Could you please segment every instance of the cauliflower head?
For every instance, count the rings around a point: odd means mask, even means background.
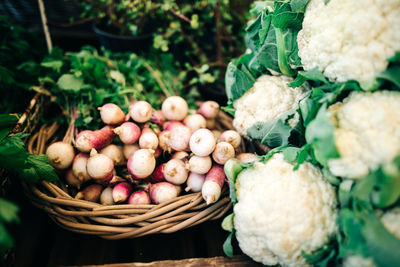
[[[286,112],[297,109],[300,101],[306,96],[308,90],[304,87],[291,88],[287,85],[294,80],[293,79],[285,76],[277,76],[263,75],[257,79],[252,88],[247,91],[242,97],[234,101],[233,105],[235,108],[235,117],[233,121],[233,125],[238,132],[243,135],[246,135],[247,129],[257,122],[262,122],[276,119],[281,115]],[[290,123],[292,127],[296,126],[300,116],[297,114]]]
[[[364,89],[372,88],[376,76],[387,68],[388,64],[387,59],[393,56],[400,48],[400,0],[366,0],[362,1],[356,0],[331,0],[325,5],[323,0],[311,0],[307,6],[302,29],[299,33],[297,39],[300,57],[305,70],[310,70],[316,67],[327,77],[332,81],[338,81],[357,80]]]
[[[373,170],[378,169],[379,165],[391,162],[396,156],[400,154],[400,92],[390,91],[381,91],[372,93],[358,93],[354,92],[342,102],[331,106],[328,110],[335,128],[334,130],[335,144],[341,157],[328,160],[328,166],[333,175],[350,178],[359,178],[368,174],[369,170]]]
[[[310,253],[328,242],[337,229],[335,221],[337,216],[337,201],[334,189],[323,177],[320,170],[309,163],[301,164],[298,170],[294,171],[293,165],[285,161],[282,154],[276,154],[265,163],[255,163],[253,167],[243,170],[238,176],[236,182],[236,189],[238,202],[234,207],[234,222],[237,240],[242,251],[256,261],[269,265],[280,264],[284,266],[308,266],[300,251]]]

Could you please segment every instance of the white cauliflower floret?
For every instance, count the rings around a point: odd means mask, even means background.
[[[368,174],[369,170],[373,170],[377,169],[379,165],[391,162],[396,156],[400,154],[400,92],[388,91],[381,91],[372,93],[353,93],[341,103],[337,103],[328,109],[335,128],[334,131],[335,143],[341,158],[336,158],[328,160],[328,165],[330,170],[334,175],[349,178],[359,178]]]
[[[400,0],[366,0],[362,1],[356,0],[331,0],[325,5],[323,0],[311,0],[307,6],[303,22],[302,29],[299,33],[297,39],[300,57],[305,70],[310,70],[316,67],[327,77],[332,81],[340,81],[355,80],[359,81],[362,87],[366,89],[371,88],[377,75],[388,67],[387,59],[393,56],[400,48]]]
[[[236,189],[238,202],[234,207],[234,222],[237,240],[242,251],[256,261],[271,265],[280,264],[286,266],[308,266],[300,251],[310,253],[326,244],[337,229],[335,222],[337,214],[336,206],[337,201],[334,189],[323,177],[320,170],[309,163],[302,164],[297,171],[293,171],[293,165],[285,161],[282,154],[276,154],[265,163],[255,163],[254,166],[243,171],[237,176]]]
[[[252,88],[247,91],[244,95],[233,103],[235,110],[235,117],[233,121],[233,125],[237,131],[243,135],[247,135],[247,129],[257,122],[262,122],[276,119],[285,112],[298,109],[299,101],[306,97],[307,91],[304,87],[291,88],[287,85],[294,80],[293,79],[285,76],[277,76],[263,75],[257,79]],[[296,126],[300,116],[296,115],[297,120],[291,121],[291,126]]]
[[[382,223],[388,231],[398,238],[400,239],[400,207],[397,207],[392,209],[385,212],[381,218]],[[377,266],[372,258],[365,258],[359,255],[353,255],[345,258],[343,262],[343,267],[373,267]]]

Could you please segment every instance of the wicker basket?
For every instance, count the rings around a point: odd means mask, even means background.
[[[86,234],[97,235],[106,239],[118,239],[138,237],[158,233],[171,233],[194,226],[208,220],[220,219],[232,206],[229,196],[229,190],[226,184],[223,189],[220,200],[210,205],[206,204],[202,197],[201,193],[191,193],[180,196],[170,201],[157,205],[132,205],[126,204],[105,206],[100,204],[76,199],[69,194],[66,185],[61,180],[56,183],[41,182],[34,186],[24,185],[27,195],[36,206],[46,211],[57,224],[66,229],[75,232]],[[54,136],[58,128],[58,124],[54,123],[49,126],[44,125],[32,136],[28,142],[27,148],[30,153],[37,154],[43,153],[48,145],[56,141]],[[220,112],[216,129],[223,130],[232,128],[232,120],[225,112]],[[243,143],[239,150],[244,151]]]

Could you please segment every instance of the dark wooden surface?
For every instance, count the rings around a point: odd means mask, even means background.
[[[194,258],[209,258],[219,256],[224,256],[222,246],[228,234],[220,226],[221,220],[207,222],[197,226],[172,234],[160,234],[131,239],[111,241],[92,236],[74,233],[64,230],[54,223],[46,213],[33,206],[26,197],[20,196],[14,200],[21,206],[20,218],[22,222],[15,227],[16,247],[13,261],[15,266],[33,267],[42,266],[68,266],[113,264],[120,263],[149,262],[165,260],[178,260]],[[236,244],[235,254],[242,254]],[[19,189],[12,190],[15,198]]]

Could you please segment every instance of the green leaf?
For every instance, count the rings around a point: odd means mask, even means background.
[[[237,203],[236,192],[235,187],[236,179],[240,172],[244,169],[252,166],[254,164],[250,163],[244,163],[235,158],[228,160],[224,165],[224,171],[229,181],[230,195],[231,200],[234,205]]]
[[[6,251],[7,249],[11,249],[14,245],[14,242],[12,237],[8,232],[4,224],[0,221],[0,255]]]
[[[295,12],[304,12],[307,4],[310,1],[308,0],[291,0],[290,3],[291,9]]]
[[[234,213],[231,213],[231,214],[225,217],[221,225],[224,230],[227,231],[232,232],[234,229]]]
[[[61,72],[61,69],[63,65],[63,61],[61,60],[51,60],[47,61],[45,60],[39,65],[43,67],[49,68],[59,73]]]
[[[283,150],[283,152],[284,160],[289,161],[287,162],[292,163],[296,161],[299,153],[301,149],[302,148],[294,147],[288,147]]]
[[[390,67],[386,70],[378,75],[377,74],[377,78],[381,79],[386,80],[392,83],[397,87],[400,88],[400,66],[396,65],[397,66],[392,66]]]
[[[0,141],[6,137],[10,132],[13,128],[18,120],[18,116],[15,114],[0,114]]]
[[[226,92],[229,100],[232,102],[239,98],[249,89],[254,85],[255,79],[243,64],[239,61],[230,62],[227,68],[225,79]]]
[[[310,81],[319,82],[324,84],[328,83],[328,82],[322,73],[322,72],[319,71],[317,67],[308,71],[299,71],[296,78],[293,82],[288,85],[291,87],[298,87],[302,85],[305,81],[310,80]]]
[[[80,79],[71,74],[64,74],[58,79],[57,83],[60,89],[70,91],[80,91],[83,87],[84,89],[85,85],[84,82]]]
[[[26,162],[26,166],[20,174],[21,178],[28,182],[36,182],[40,180],[50,181],[57,181],[58,177],[54,168],[50,164],[46,155],[42,154],[37,156],[29,154]]]
[[[223,250],[226,256],[229,257],[233,257],[233,253],[232,238],[234,235],[234,231],[232,231],[229,235],[225,241],[223,245]]]
[[[0,199],[0,222],[3,221],[8,223],[15,222],[19,222],[18,214],[17,214],[19,210],[19,207],[13,203],[1,198]]]

